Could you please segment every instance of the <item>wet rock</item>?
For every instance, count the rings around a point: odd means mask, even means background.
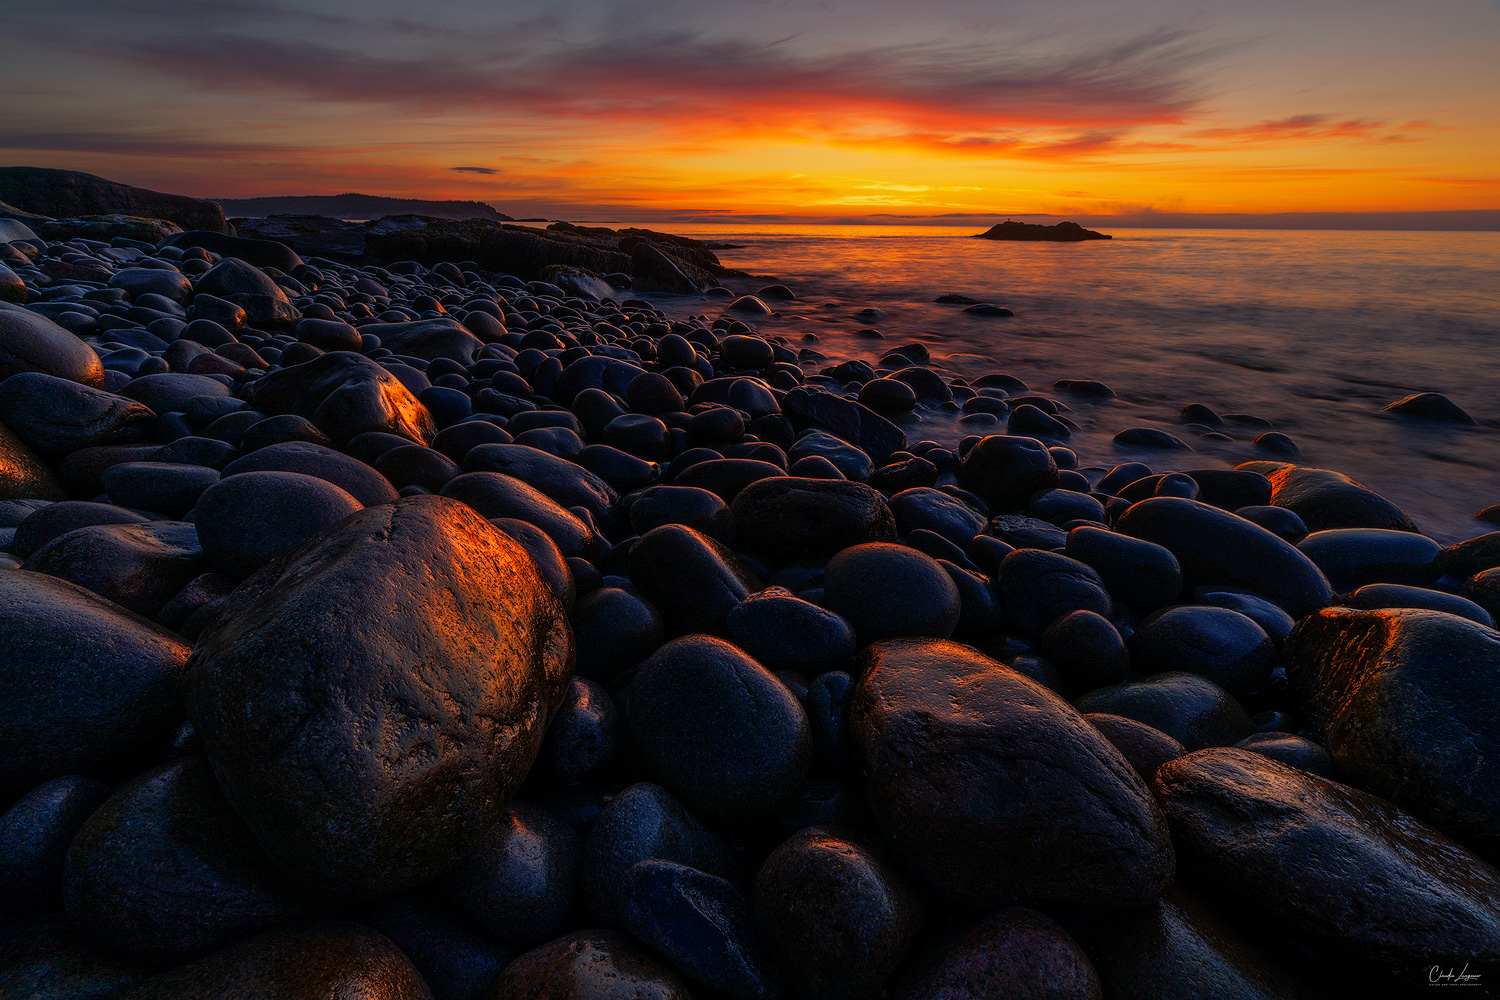
[[[1381,408],[1383,412],[1449,424],[1475,426],[1477,421],[1465,411],[1443,394],[1432,392],[1423,392],[1406,396]]]
[[[686,526],[670,524],[655,528],[638,538],[630,549],[627,559],[632,582],[659,611],[669,634],[705,633],[725,635],[727,614],[736,605],[762,584],[729,549]]]
[[[431,993],[409,960],[390,940],[373,930],[353,923],[332,923],[282,927],[266,931],[149,980],[120,994],[120,1000],[234,1000],[246,997],[273,997],[277,1000],[322,1000],[329,997],[358,997],[362,1000],[431,1000]]]
[[[1069,691],[1080,693],[1127,680],[1130,668],[1130,654],[1120,633],[1108,619],[1093,611],[1079,610],[1070,613],[1051,623],[1042,633],[1037,648],[1062,674]]]
[[[20,521],[9,551],[23,559],[28,557],[55,538],[78,528],[95,525],[122,524],[139,524],[147,521],[147,517],[111,504],[80,501],[60,501],[39,507]]]
[[[431,891],[417,890],[387,898],[359,913],[361,922],[389,938],[413,964],[436,1000],[481,1000],[516,954],[518,949],[498,941],[459,909]]]
[[[1033,549],[1019,549],[1004,557],[997,573],[997,584],[1009,621],[1023,635],[1038,636],[1055,621],[1078,610],[1091,611],[1107,618],[1112,613],[1113,604],[1101,577],[1088,565],[1057,553]]]
[[[0,500],[27,499],[62,500],[66,495],[62,486],[43,462],[1,422],[0,424]]]
[[[119,390],[120,394],[143,403],[158,415],[176,411],[184,411],[195,397],[205,396],[227,398],[232,394],[224,383],[205,375],[174,372],[146,375],[134,379]]]
[[[84,822],[109,795],[109,788],[105,783],[89,777],[75,775],[54,778],[39,785],[9,807],[0,817],[0,899],[5,899],[0,909],[11,910],[49,911],[59,908],[62,898],[64,862],[70,844]]]
[[[1083,717],[1096,727],[1148,783],[1158,766],[1183,754],[1187,751],[1175,739],[1144,723],[1122,716],[1105,713],[1086,713]]]
[[[517,801],[483,837],[476,848],[442,879],[446,895],[501,940],[529,946],[549,939],[561,929],[573,908],[581,843],[575,831],[541,807]]]
[[[958,546],[966,546],[974,536],[984,533],[986,524],[983,514],[958,498],[931,487],[919,487],[895,493],[888,501],[898,532],[904,536],[918,529],[931,530]]]
[[[979,440],[965,455],[958,466],[957,475],[960,485],[997,510],[1016,510],[1022,508],[1033,494],[1057,488],[1059,480],[1055,460],[1044,444],[1034,438],[992,435]]]
[[[571,618],[577,646],[577,671],[580,676],[608,685],[629,674],[632,669],[660,646],[667,631],[657,609],[633,592],[615,587],[601,587],[580,596]]]
[[[1098,974],[1078,944],[1054,921],[1034,910],[1023,907],[1008,907],[993,914],[957,941],[904,997],[908,1000],[977,1000],[981,997],[1000,996],[1022,1000],[1101,1000],[1103,995]]]
[[[687,987],[670,967],[623,935],[607,930],[576,931],[526,953],[511,963],[486,996],[485,1000],[670,1000],[692,1000]]]
[[[457,476],[442,487],[442,495],[464,502],[486,518],[514,518],[537,526],[551,538],[564,556],[592,556],[595,550],[595,539],[592,530],[574,514],[564,509],[546,495],[514,477],[492,472],[474,472]]]
[[[724,545],[731,545],[735,539],[735,518],[726,504],[716,495],[704,489],[682,486],[661,486],[648,488],[636,498],[630,509],[631,526],[639,535],[665,524],[679,524],[691,528]]]
[[[1179,498],[1151,498],[1134,505],[1122,515],[1116,528],[1124,534],[1154,542],[1170,550],[1181,565],[1187,587],[1215,584],[1241,587],[1270,599],[1296,617],[1333,603],[1332,588],[1317,566],[1294,547],[1254,523],[1205,504]]]
[[[247,577],[260,567],[359,510],[363,506],[344,490],[319,478],[290,472],[250,472],[234,475],[215,484],[200,497],[195,510],[195,527],[206,557],[217,568],[237,579]]]
[[[103,366],[98,355],[73,333],[36,312],[8,303],[0,303],[0,381],[22,372],[37,372],[102,389],[105,379]]]
[[[896,540],[896,526],[889,507],[878,491],[862,483],[800,478],[781,475],[747,485],[735,498],[732,505],[737,544],[750,551],[781,561],[804,556],[829,556],[857,544]]]
[[[1495,628],[1494,619],[1486,610],[1473,602],[1453,594],[1417,587],[1382,583],[1363,586],[1346,596],[1341,603],[1347,607],[1365,610],[1406,609],[1420,609],[1443,612],[1465,618],[1489,628]]]
[[[56,458],[83,447],[135,443],[148,439],[156,417],[144,404],[66,379],[37,372],[22,372],[0,382],[0,420],[38,454],[46,458]]]
[[[1463,584],[1459,594],[1465,599],[1480,606],[1493,617],[1500,617],[1500,568],[1485,570],[1476,574]]]
[[[1188,444],[1176,436],[1155,428],[1145,427],[1136,427],[1120,431],[1112,438],[1115,444],[1124,447],[1160,450],[1193,450]]]
[[[629,686],[627,717],[632,743],[650,774],[691,809],[716,822],[740,822],[768,817],[794,796],[807,776],[811,753],[810,733],[804,709],[780,681],[736,646],[708,636],[688,636],[668,642],[640,666]]]
[[[548,728],[539,756],[539,763],[549,774],[563,782],[576,783],[606,768],[614,762],[620,745],[622,725],[615,703],[599,684],[582,677],[574,677],[564,698]]]
[[[1307,527],[1298,515],[1288,509],[1274,506],[1248,506],[1239,508],[1233,511],[1236,515],[1253,522],[1294,545],[1304,539],[1308,533]]]
[[[22,568],[67,580],[137,614],[153,618],[178,590],[207,567],[193,525],[170,521],[135,524],[96,525],[72,530],[48,542],[27,558]]]
[[[424,445],[430,443],[438,430],[429,412],[396,377],[385,368],[355,353],[331,352],[298,365],[274,372],[255,383],[254,406],[266,414],[293,413],[310,420],[337,445],[342,445],[358,434],[375,431],[395,434]]]
[[[223,469],[223,477],[227,478],[246,473],[271,471],[303,474],[329,482],[343,490],[366,507],[395,502],[398,493],[390,482],[365,463],[329,448],[309,442],[298,441],[279,444],[259,449],[230,463]]]
[[[886,981],[905,956],[921,925],[921,906],[915,895],[880,857],[830,827],[811,827],[787,839],[766,859],[756,876],[752,898],[755,914],[776,962],[796,996],[849,1000],[877,997]]]
[[[536,489],[564,508],[585,507],[601,527],[612,523],[614,506],[619,498],[615,490],[600,477],[568,461],[535,449],[517,444],[484,444],[472,448],[464,458],[463,472],[498,472],[511,476]]]
[[[1492,681],[1500,663],[1500,633],[1458,616],[1426,610],[1364,611],[1329,608],[1303,620],[1283,648],[1291,690],[1312,726],[1326,735],[1325,744],[1341,771],[1360,787],[1384,797],[1454,837],[1491,854],[1500,844],[1500,688]]]
[[[1424,585],[1434,582],[1443,572],[1438,542],[1414,532],[1364,528],[1345,528],[1315,531],[1297,543],[1297,548],[1315,562],[1338,592],[1352,590],[1370,583]]]
[[[1084,526],[1075,528],[1067,534],[1065,555],[1094,568],[1110,594],[1138,613],[1150,612],[1175,601],[1182,589],[1182,570],[1175,556],[1165,546],[1109,531],[1101,527]]]
[[[564,557],[554,542],[539,528],[527,522],[504,518],[489,519],[491,524],[522,546],[533,561],[549,588],[558,599],[565,613],[571,614],[576,604],[576,589],[572,573]]]
[[[95,946],[72,928],[61,914],[8,923],[0,928],[0,995],[22,997],[33,1000],[104,1000],[141,979],[145,973],[137,964],[124,960],[117,954]]]
[[[70,920],[101,943],[148,961],[180,961],[258,930],[296,918],[307,911],[293,886],[280,875],[219,791],[206,760],[192,756],[157,768],[122,788],[86,820],[67,854],[64,896]]]
[[[1257,732],[1236,744],[1237,747],[1259,753],[1285,764],[1324,778],[1335,778],[1335,767],[1332,758],[1322,747],[1307,738],[1283,732]]]
[[[751,459],[726,458],[709,460],[695,463],[684,470],[673,479],[674,485],[705,489],[713,493],[728,504],[732,504],[740,492],[754,483],[773,478],[785,478],[785,469],[772,463]]]
[[[1355,789],[1319,778],[1244,749],[1214,748],[1187,755],[1159,768],[1153,784],[1187,869],[1225,894],[1249,904],[1301,941],[1356,962],[1405,974],[1407,985],[1418,985],[1433,964],[1493,963],[1500,955],[1500,872],[1386,801]]]
[[[471,365],[484,344],[461,324],[448,316],[401,323],[382,323],[368,324],[358,328],[360,334],[372,334],[380,338],[381,346],[399,355],[416,357],[429,361],[444,357],[465,366]]]
[[[1237,465],[1236,470],[1256,472],[1266,476],[1272,484],[1272,505],[1289,509],[1298,515],[1312,532],[1338,528],[1375,528],[1416,532],[1416,527],[1409,517],[1392,503],[1362,484],[1338,472],[1297,466],[1285,463],[1260,461]]]
[[[824,572],[824,605],[851,625],[861,646],[884,639],[906,636],[928,636],[945,640],[955,632],[961,611],[960,595],[951,578],[932,556],[906,546],[877,542],[847,547],[830,560]]]
[[[833,612],[801,599],[782,587],[769,587],[734,606],[726,618],[729,637],[753,657],[772,670],[791,670],[810,675],[846,666],[854,655],[856,648],[854,631],[846,621]]]
[[[1275,648],[1270,638],[1255,621],[1233,610],[1207,607],[1173,607],[1154,614],[1139,625],[1130,641],[1133,670],[1142,675],[1173,671],[1188,672],[1205,677],[1232,694],[1239,695],[1258,690],[1267,683],[1276,661]]]
[[[293,326],[301,317],[301,313],[289,300],[284,290],[263,271],[254,265],[234,257],[226,257],[199,278],[194,288],[196,294],[210,295],[231,302],[245,310],[247,323],[262,328],[279,328]]]
[[[1157,897],[1173,877],[1174,860],[1162,817],[1133,768],[1100,734],[1053,692],[965,646],[935,640],[891,640],[869,647],[861,656],[863,675],[851,708],[853,735],[864,770],[870,806],[889,846],[922,881],[945,896],[975,907],[993,907],[1019,897],[1079,906],[1108,908],[1141,905]]]
[[[560,702],[572,669],[574,643],[561,607],[523,549],[462,504],[445,498],[420,496],[356,513],[244,583],[197,646],[189,671],[189,713],[228,798],[275,861],[305,877],[357,892],[387,892],[431,878],[470,852],[499,816],[536,755],[550,708]]]
[[[622,913],[626,927],[635,936],[666,956],[686,978],[744,1000],[768,1000],[781,996],[741,895],[725,880],[673,862],[653,859],[636,863],[625,873]]]
[[[50,778],[73,774],[111,777],[137,769],[144,756],[165,744],[182,719],[179,689],[182,667],[191,651],[176,636],[74,584],[42,574],[15,570],[0,572],[0,681],[8,695],[7,712],[0,714],[0,795],[17,796]]]
[[[1500,565],[1500,532],[1490,532],[1455,544],[1444,549],[1440,558],[1444,572],[1460,579],[1465,579],[1483,571]]]
[[[100,477],[110,501],[123,507],[180,517],[191,509],[205,490],[220,480],[222,473],[209,467],[159,462],[127,462],[110,466]]]
[[[874,462],[882,462],[893,452],[905,447],[906,435],[899,427],[859,403],[825,392],[806,387],[800,387],[790,390],[781,401],[781,410],[799,430],[810,427],[823,429],[863,450]]]
[[[1172,738],[1190,751],[1205,747],[1233,745],[1256,730],[1242,707],[1226,692],[1211,681],[1196,674],[1167,672],[1154,675],[1140,681],[1098,689],[1079,698],[1075,704],[1080,712],[1120,715],[1152,727]]]
[[[636,862],[654,858],[676,862],[725,879],[737,877],[729,849],[705,826],[662,787],[642,781],[623,789],[604,805],[585,843],[581,873],[583,895],[590,919],[608,926],[621,926],[621,891],[625,874]]]

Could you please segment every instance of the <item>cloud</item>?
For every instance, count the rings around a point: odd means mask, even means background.
[[[1387,122],[1381,120],[1359,119],[1339,119],[1327,114],[1300,114],[1276,120],[1264,120],[1254,125],[1201,129],[1190,132],[1190,136],[1221,141],[1248,143],[1283,143],[1293,140],[1355,140],[1412,141],[1404,135],[1386,133]],[[1420,127],[1419,123],[1407,123],[1407,128]]]
[[[496,175],[501,173],[499,169],[476,166],[456,166],[449,169],[454,172],[484,175]]]

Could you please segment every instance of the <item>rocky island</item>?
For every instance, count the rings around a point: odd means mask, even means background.
[[[975,234],[977,238],[997,240],[1071,242],[1090,240],[1112,239],[1110,235],[1087,229],[1074,222],[1066,221],[1051,226],[1018,222],[1009,220],[992,227],[983,233]]]
[[[230,231],[203,207],[118,192],[47,201],[4,190],[31,214],[0,229],[0,996],[151,1000],[276,996],[288,1000],[559,1000],[581,997],[735,1000],[1397,996],[1449,975],[1500,977],[1500,531],[1444,547],[1388,499],[1339,472],[1297,465],[1291,437],[1194,402],[1181,411],[1182,437],[1239,434],[1269,459],[1201,469],[1188,442],[1159,428],[1126,427],[1098,454],[1079,454],[1076,418],[1116,397],[1109,385],[1077,378],[1034,387],[998,365],[964,379],[916,340],[840,362],[769,324],[798,294],[726,269],[706,247],[670,234],[393,217],[365,229],[357,251],[339,259]],[[84,205],[100,236],[127,210],[159,213],[160,239],[86,237],[51,211]],[[1453,403],[1404,399],[1391,417],[1457,420]],[[918,437],[916,417],[941,414],[955,433]]]

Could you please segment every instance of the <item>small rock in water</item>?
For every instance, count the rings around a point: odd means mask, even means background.
[[[1432,392],[1424,392],[1410,395],[1382,407],[1382,411],[1404,416],[1451,424],[1472,426],[1477,424],[1474,418],[1443,394]]]

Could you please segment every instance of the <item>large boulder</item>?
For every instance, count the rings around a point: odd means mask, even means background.
[[[853,482],[778,476],[751,483],[736,494],[732,506],[737,544],[778,561],[806,556],[830,556],[850,546],[868,542],[895,542],[897,525],[883,496],[870,486]]]
[[[40,372],[97,388],[103,387],[105,379],[102,363],[93,350],[75,335],[42,315],[16,305],[0,302],[0,381],[21,372]]]
[[[1357,965],[1404,974],[1408,986],[1425,985],[1428,968],[1500,962],[1500,871],[1382,799],[1239,748],[1213,748],[1194,752],[1162,765],[1152,783],[1167,816],[1186,871],[1221,897],[1245,903],[1304,945],[1324,950]]]
[[[22,372],[0,381],[0,420],[40,455],[56,458],[83,447],[102,445],[138,443],[147,440],[153,428],[156,415],[142,403],[67,379],[40,372]]]
[[[181,671],[191,651],[177,636],[76,585],[46,575],[22,570],[0,571],[0,688],[6,692],[6,711],[0,714],[0,800],[19,794],[52,777],[73,774],[108,776],[131,772],[146,755],[165,745],[181,720]]]
[[[293,871],[356,893],[383,893],[425,881],[463,858],[500,816],[537,754],[550,710],[561,701],[573,668],[573,638],[561,607],[525,550],[457,500],[422,495],[358,512],[260,571],[238,589],[198,644],[189,668],[188,710],[226,795],[273,859]]]
[[[376,430],[404,437],[427,446],[438,431],[430,413],[394,375],[380,365],[352,352],[332,352],[270,374],[256,383],[254,404],[258,410],[269,414],[294,413],[313,422],[338,446],[359,434]]]
[[[1410,518],[1394,504],[1357,481],[1339,472],[1270,461],[1253,461],[1236,466],[1237,470],[1259,473],[1269,479],[1272,487],[1271,504],[1297,513],[1311,532],[1340,528],[1375,528],[1408,531],[1419,530]]]
[[[1283,648],[1291,690],[1313,726],[1325,734],[1327,748],[1340,768],[1357,785],[1392,801],[1454,837],[1494,857],[1500,848],[1500,633],[1468,619],[1438,611],[1328,608],[1301,621]]]
[[[233,257],[260,268],[273,267],[288,273],[303,262],[300,256],[286,244],[270,240],[228,235],[221,231],[203,230],[199,229],[173,234],[160,241],[160,246],[165,247],[197,248],[226,257]]]
[[[217,204],[210,201],[137,188],[78,171],[32,167],[0,167],[0,200],[24,211],[57,218],[70,218],[94,215],[125,215],[167,220],[187,229],[204,229],[222,233],[228,231],[224,215]]]
[[[359,334],[372,334],[378,337],[382,346],[399,355],[416,357],[431,361],[444,357],[466,366],[473,362],[476,355],[485,344],[450,316],[408,322],[367,324],[359,328]]]
[[[0,501],[28,499],[51,500],[64,500],[67,494],[50,469],[4,424],[0,422]]]
[[[1050,690],[968,647],[944,640],[904,639],[875,643],[861,655],[862,677],[850,708],[853,741],[862,760],[870,807],[889,847],[917,877],[942,895],[978,908],[995,908],[1018,897],[1044,902],[1094,908],[1119,908],[1149,904],[1171,882],[1174,872],[1173,851],[1162,816],[1135,770],[1097,730]]]
[[[781,401],[781,409],[797,429],[814,428],[822,429],[863,450],[875,463],[882,463],[891,453],[906,447],[906,434],[900,427],[861,404],[826,391],[799,387],[789,391]]]
[[[236,257],[226,257],[199,278],[194,291],[199,295],[209,295],[231,302],[245,310],[247,323],[257,326],[288,327],[301,318],[301,313],[289,300],[284,290],[259,268]]]

